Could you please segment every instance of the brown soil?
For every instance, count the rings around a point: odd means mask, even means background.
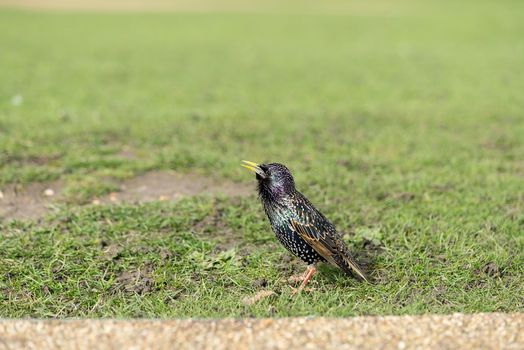
[[[117,291],[135,293],[142,295],[142,294],[146,294],[152,291],[154,286],[154,282],[151,276],[153,266],[146,264],[142,269],[138,269],[133,271],[125,271],[121,273],[115,278],[114,283],[111,288],[113,292]]]
[[[21,8],[47,10],[63,10],[86,11],[159,11],[192,12],[225,11],[246,11],[270,9],[275,6],[276,1],[271,1],[269,4],[262,6],[261,3],[243,2],[239,0],[230,0],[218,2],[210,0],[199,1],[197,2],[189,0],[174,1],[164,0],[94,0],[87,1],[79,0],[0,0],[0,6],[5,6]]]
[[[92,0],[87,1],[83,0],[0,0],[0,7],[9,7],[36,10],[53,11],[89,11],[102,12],[106,11],[113,12],[184,12],[195,13],[218,12],[249,13],[270,13],[274,12],[295,13],[318,13],[334,15],[343,14],[349,14],[363,16],[375,15],[386,16],[393,16],[406,7],[399,7],[398,3],[392,4],[383,1],[377,2],[350,2],[338,1],[310,3],[305,5],[297,2],[284,2],[277,0],[254,0],[249,1],[235,0],[201,0],[197,1],[191,0]]]
[[[125,203],[138,203],[154,201],[174,201],[184,197],[199,195],[208,195],[215,196],[222,195],[231,197],[248,195],[254,191],[251,185],[220,181],[213,178],[195,174],[181,174],[171,171],[153,171],[125,181],[119,187],[119,191],[102,198],[93,198],[93,204]],[[50,212],[54,205],[60,202],[61,196],[62,183],[57,181],[48,183],[34,183],[23,185],[10,185],[0,190],[0,218],[9,219],[36,219]]]
[[[33,183],[22,185],[10,185],[4,188],[0,189],[0,218],[15,219],[32,219],[37,218],[50,211],[53,207],[53,202],[60,193],[62,186],[60,181],[44,183]]]
[[[157,200],[161,201],[174,200],[189,196],[202,195],[209,195],[242,196],[253,192],[253,188],[242,184],[227,182],[220,182],[212,178],[194,174],[180,174],[170,171],[157,171],[147,173],[124,182],[120,186],[120,191],[99,200],[104,203],[117,202],[133,203],[154,201]]]

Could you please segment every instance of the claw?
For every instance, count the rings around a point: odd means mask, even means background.
[[[316,271],[316,269],[313,265],[309,265],[303,275],[304,275],[301,285],[297,288],[291,287],[292,289],[292,295],[296,295],[296,294],[301,292],[302,291],[309,280]],[[291,277],[295,277],[297,276],[293,276]]]
[[[317,289],[316,288],[310,287],[306,287],[302,289],[293,287],[290,286],[291,290],[291,296],[294,296],[302,292],[302,291],[307,292],[313,292]]]
[[[301,282],[306,278],[308,269],[299,275],[293,275],[289,277],[288,281],[291,282]]]

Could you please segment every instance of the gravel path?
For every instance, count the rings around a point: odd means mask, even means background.
[[[342,349],[419,349],[423,348],[454,349],[524,349],[524,314],[493,314],[466,315],[460,314],[449,315],[366,317],[340,319],[308,318],[228,320],[21,320],[0,320],[0,349],[22,348],[27,349],[136,349],[229,349],[233,348],[246,349],[284,349],[288,348],[315,349],[322,347]]]

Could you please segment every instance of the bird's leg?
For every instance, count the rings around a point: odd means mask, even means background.
[[[315,269],[314,265],[309,265],[306,270],[306,274],[304,279],[298,289],[298,292],[300,292],[305,286],[309,280],[313,275],[316,271],[316,267]]]
[[[305,270],[305,271],[300,274],[290,276],[288,279],[289,282],[301,282],[306,278],[308,271],[308,269]]]
[[[304,288],[307,283],[316,271],[316,269],[314,265],[308,265],[308,266],[305,272],[304,273],[305,276],[301,284],[298,288],[299,289],[294,289],[291,294],[295,294],[301,292]]]

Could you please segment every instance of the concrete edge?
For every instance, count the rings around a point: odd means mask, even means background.
[[[524,349],[524,313],[502,314],[498,313],[441,315],[332,318],[235,319],[213,320],[40,320],[0,320],[0,349],[157,349],[260,349],[281,349],[294,348],[311,349],[326,348],[349,349],[410,349],[414,348],[471,349],[487,348],[496,349]]]

